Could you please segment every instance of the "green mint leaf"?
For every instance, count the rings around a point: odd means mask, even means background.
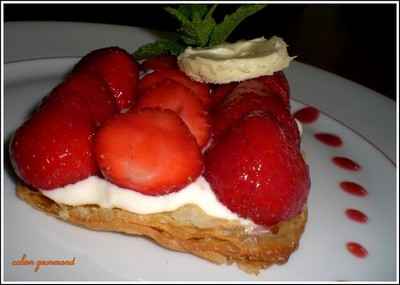
[[[175,9],[171,7],[166,7],[163,9],[173,16],[184,26],[189,26],[191,25],[190,18],[191,13],[190,10],[186,9],[180,9],[182,8],[176,9]]]
[[[233,31],[243,20],[264,8],[268,4],[257,4],[255,5],[243,5],[238,8],[235,12],[230,15],[225,16],[223,22],[216,25],[210,37],[210,42],[209,40],[208,46],[213,46],[221,43],[225,41]]]
[[[189,46],[198,46],[198,40],[193,38],[189,36],[183,35],[181,35],[180,38],[183,42],[185,44]]]
[[[191,5],[179,5],[178,12],[185,16],[189,21],[192,17],[192,10]]]
[[[133,56],[138,60],[146,58],[163,54],[180,55],[178,54],[182,53],[185,48],[185,46],[180,44],[175,41],[164,39],[151,43],[150,43],[140,47],[134,52]]]
[[[242,5],[232,14],[225,17],[221,23],[217,24],[213,16],[217,4],[212,5],[200,4],[187,4],[183,5],[176,5],[172,7],[165,7],[164,10],[173,16],[181,24],[177,31],[179,35],[178,39],[174,41],[166,39],[163,39],[156,42],[144,45],[135,51],[134,55],[137,59],[141,59],[162,54],[166,54],[179,55],[187,46],[200,47],[211,47],[225,41],[232,32],[243,20],[264,8],[267,4],[257,5]]]
[[[188,7],[184,9],[180,8],[181,9],[175,9],[171,7],[166,7],[165,10],[170,14],[176,18],[181,24],[181,28],[178,29],[178,32],[182,34],[182,39],[186,45],[196,45],[198,41],[197,33],[190,19],[191,15],[191,9],[192,8]],[[188,5],[184,5],[182,6],[186,6]]]
[[[214,4],[208,11],[205,17],[205,19],[212,18],[212,15],[218,5],[219,4]]]
[[[196,5],[182,5],[177,9],[166,7],[165,10],[173,16],[180,22],[182,26],[177,30],[181,35],[181,39],[186,45],[203,47],[206,46],[209,40],[209,36],[214,28],[216,24],[215,20],[212,17],[212,13],[215,9],[216,5],[212,5],[211,10],[208,5],[202,5],[198,4]]]
[[[207,5],[201,4],[193,4],[195,5],[190,5],[191,11],[191,17],[192,21],[201,21],[206,14],[207,14],[208,10],[209,10]]]
[[[207,17],[205,18],[200,20],[193,23],[195,30],[196,28],[197,34],[197,45],[201,47],[202,47],[206,46],[209,41],[209,38],[216,25],[216,24],[215,20],[211,17]]]

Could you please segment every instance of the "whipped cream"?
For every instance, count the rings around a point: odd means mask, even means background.
[[[43,195],[56,202],[72,206],[79,206],[83,205],[94,204],[104,208],[119,208],[131,212],[139,214],[150,214],[171,211],[175,210],[182,206],[189,204],[193,204],[197,206],[210,216],[230,220],[237,220],[243,225],[250,226],[254,225],[252,221],[240,217],[236,214],[232,212],[218,200],[207,181],[201,176],[189,185],[177,192],[159,196],[151,196],[142,194],[132,190],[119,187],[102,178],[95,176],[90,177],[73,184],[51,190],[39,190]]]
[[[300,137],[302,137],[303,132],[303,128],[301,122],[295,118],[293,119],[295,120],[299,133]]]
[[[239,41],[235,43],[225,43],[209,48],[196,48],[188,47],[178,58],[178,64],[181,70],[183,71],[194,80],[209,83],[226,83],[254,78],[265,75],[271,75],[275,72],[286,68],[294,57],[289,57],[287,50],[287,45],[280,37],[274,36],[268,40],[263,37],[245,41]]]

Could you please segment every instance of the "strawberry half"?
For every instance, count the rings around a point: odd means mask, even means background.
[[[212,88],[211,97],[210,109],[216,108],[225,98],[228,95],[236,88],[239,83],[237,82],[233,82],[231,83],[216,85]]]
[[[218,106],[213,113],[212,120],[212,126],[213,134],[216,139],[232,126],[240,119],[247,114],[254,111],[267,111],[273,114],[278,121],[282,126],[289,139],[300,148],[300,135],[295,121],[288,110],[279,97],[271,95],[267,95],[271,93],[264,93],[264,95],[259,95],[255,93],[241,93],[235,95],[223,104]]]
[[[117,185],[140,192],[147,195],[161,195],[177,191],[193,181],[201,174],[203,167],[201,152],[194,138],[185,124],[176,113],[169,110],[149,109],[143,109],[135,112],[120,114],[105,122],[96,134],[95,143],[95,151],[98,164],[105,178]]]
[[[310,186],[310,180],[307,166],[302,157],[299,149],[288,139],[282,126],[270,113],[257,112],[249,114],[243,118],[217,141],[207,152],[205,156],[205,177],[221,202],[234,212],[245,218],[249,218],[259,225],[270,226],[293,217],[300,213],[305,207]]]
[[[208,85],[206,84],[194,81],[188,77],[185,73],[177,69],[163,69],[161,70],[157,70],[147,75],[142,78],[139,83],[139,94],[143,94],[147,89],[155,87],[163,81],[167,79],[175,81],[181,84],[187,88],[193,91],[193,93],[203,104],[207,109],[210,105],[211,100],[210,98]]]
[[[197,98],[190,89],[176,82],[167,79],[163,81],[154,88],[148,89],[144,92],[135,105],[134,109],[146,108],[158,108],[171,110],[177,113],[186,124],[191,132],[194,136],[200,148],[204,147],[208,142],[210,135],[210,127],[208,114],[203,105]]]
[[[86,72],[90,72],[103,79],[107,83],[116,102],[117,106],[120,111],[129,107],[133,101],[137,91],[138,77],[139,75],[138,66],[131,55],[121,48],[115,47],[111,47],[107,48],[99,49],[91,52],[82,58],[73,71]]]
[[[43,101],[41,108],[45,107],[58,108],[62,105],[67,106],[71,113],[83,111],[88,113],[96,126],[100,125],[116,113],[117,113],[117,109],[114,98],[111,94],[107,85],[102,79],[89,73],[72,73],[65,81],[54,89]]]
[[[69,110],[70,105],[67,104],[54,108],[49,105],[45,106],[38,111],[16,131],[10,145],[10,154],[13,165],[16,172],[25,183],[39,189],[48,190],[74,183],[97,173],[98,169],[92,152],[93,148],[94,125],[89,116],[84,112],[77,111],[78,109]]]
[[[282,99],[286,106],[290,107],[290,93],[289,84],[287,79],[285,75],[282,71],[277,71],[279,72],[275,72],[273,75],[267,76],[262,76],[255,79],[261,82],[273,93],[277,95]]]
[[[178,69],[177,58],[176,56],[170,55],[158,55],[160,56],[155,56],[147,59],[141,64],[144,69],[152,70],[173,69]]]

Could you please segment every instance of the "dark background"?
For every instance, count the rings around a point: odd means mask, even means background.
[[[289,45],[289,54],[298,56],[296,60],[319,67],[359,83],[385,95],[390,98],[396,100],[396,9],[395,4],[270,4],[263,10],[245,20],[231,36],[228,40],[233,41],[238,39],[277,35],[284,38]],[[55,21],[72,21],[101,23],[137,26],[166,31],[175,31],[178,23],[160,8],[164,5],[156,4],[4,4],[4,15],[5,21],[22,21],[26,20]],[[222,20],[224,13],[234,11],[236,6],[231,4],[219,4],[215,14],[216,19]]]

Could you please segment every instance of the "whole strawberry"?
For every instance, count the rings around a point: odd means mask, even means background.
[[[288,81],[285,75],[282,71],[277,71],[279,72],[275,72],[273,75],[267,76],[263,76],[256,78],[256,79],[264,84],[266,88],[270,90],[271,92],[280,97],[285,104],[285,105],[289,107],[290,103],[290,90]]]
[[[68,109],[71,115],[81,111],[88,114],[95,126],[99,126],[114,115],[117,111],[116,103],[114,98],[111,94],[107,84],[101,79],[89,73],[81,73],[77,72],[70,75],[60,84],[46,97],[44,99],[38,111],[39,111],[45,108],[61,108]]]
[[[152,70],[173,69],[178,69],[177,58],[176,56],[163,54],[165,55],[160,55],[148,58],[141,64],[142,68],[146,70]]]
[[[216,140],[242,117],[251,112],[259,110],[269,112],[273,115],[280,124],[288,137],[296,145],[300,148],[300,135],[295,121],[288,110],[279,97],[273,95],[269,92],[265,91],[262,93],[256,93],[250,90],[250,93],[242,93],[238,94],[231,93],[223,104],[219,105],[214,111],[212,117],[213,135]]]
[[[47,105],[37,112],[19,128],[15,133],[10,146],[10,155],[15,171],[24,182],[33,187],[48,190],[74,183],[97,173],[98,169],[93,152],[93,139],[95,130],[93,122],[89,115],[77,107],[70,109],[75,105],[70,104],[53,106],[52,104]]]
[[[82,72],[95,74],[106,82],[114,98],[119,111],[130,107],[137,93],[137,86],[139,78],[139,67],[132,56],[129,53],[122,49],[117,47],[110,47],[106,48],[98,49],[89,53],[80,60],[72,72]]]
[[[308,168],[303,159],[299,149],[285,134],[283,127],[270,113],[259,111],[251,113],[244,117],[220,138],[207,152],[205,156],[205,177],[221,202],[241,217],[248,218],[261,225],[270,226],[284,220],[290,219],[298,214],[304,209],[309,191],[310,183]]]

